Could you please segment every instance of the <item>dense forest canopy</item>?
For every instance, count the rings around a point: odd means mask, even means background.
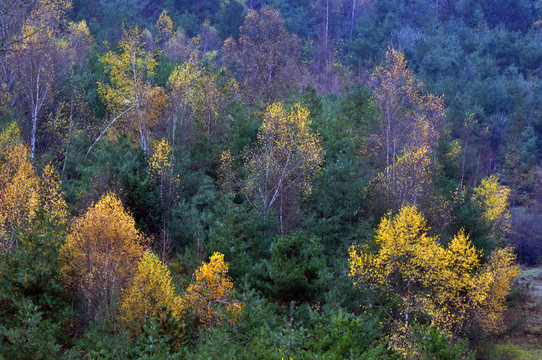
[[[0,358],[13,359],[177,359],[404,359],[509,359],[511,354],[497,350],[498,339],[518,326],[507,308],[520,301],[519,264],[538,265],[542,259],[542,141],[542,1],[529,0],[0,0]]]

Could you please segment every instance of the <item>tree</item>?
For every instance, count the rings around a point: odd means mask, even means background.
[[[430,165],[429,150],[426,145],[414,151],[408,152],[398,158],[390,167],[391,168],[379,173],[373,181],[373,185],[369,189],[373,191],[374,198],[381,201],[384,200],[387,205],[396,210],[407,204],[420,205],[427,198],[432,183],[432,179]],[[388,174],[388,181],[386,181],[386,174]]]
[[[412,71],[408,69],[404,54],[390,48],[386,54],[386,61],[376,68],[371,77],[371,85],[373,89],[375,103],[382,117],[378,130],[374,136],[374,139],[378,149],[382,149],[385,156],[386,186],[395,181],[391,172],[394,164],[403,153],[415,151],[425,146],[430,148],[435,145],[438,139],[438,131],[444,119],[445,112],[442,98],[431,94],[427,94],[423,83],[416,79]]]
[[[200,40],[198,37],[190,38],[187,34],[184,29],[178,28],[176,32],[170,37],[164,45],[164,55],[174,61],[182,60],[183,61],[188,61],[192,59],[199,59],[201,56],[200,45]]]
[[[173,311],[174,317],[179,317],[179,303],[180,299],[175,296],[174,289],[171,280],[170,272],[166,265],[162,263],[156,255],[149,251],[145,251],[138,265],[137,270],[133,276],[130,284],[124,293],[120,304],[121,316],[121,322],[133,333],[139,333],[142,325],[145,324],[145,320],[157,315],[160,308],[165,307],[169,310]]]
[[[242,190],[250,197],[251,204],[260,211],[265,219],[269,214],[270,209],[278,203],[279,222],[282,230],[284,230],[283,223],[284,205],[288,195],[298,196],[311,194],[312,188],[312,180],[319,171],[323,162],[324,152],[319,135],[311,133],[310,126],[309,111],[299,104],[295,104],[288,113],[281,102],[270,105],[264,115],[264,119],[258,134],[258,141],[256,146],[248,149],[245,156],[248,175]]]
[[[0,133],[0,161],[5,161],[8,151],[13,147],[22,144],[21,133],[20,135],[20,130],[16,122],[12,122],[7,124],[4,129]]]
[[[233,99],[237,90],[237,83],[233,80],[221,84],[216,73],[208,70],[201,63],[197,63],[192,59],[176,67],[171,74],[168,80],[169,97],[173,106],[172,132],[175,136],[178,120],[180,120],[180,129],[184,140],[189,137],[193,126],[197,125],[198,132],[207,136],[224,133],[226,126],[224,119],[225,108]],[[172,145],[175,145],[173,137]]]
[[[39,210],[23,231],[17,233],[17,246],[8,252],[0,251],[0,321],[0,332],[3,337],[0,354],[11,359],[46,359],[60,356],[61,341],[66,331],[66,326],[73,320],[69,296],[59,277],[58,251],[64,240],[65,226],[57,226],[43,211]]]
[[[302,234],[285,236],[279,236],[275,242],[271,245],[271,258],[266,264],[268,268],[270,277],[272,281],[271,290],[274,297],[282,301],[311,301],[317,298],[323,291],[326,279],[326,263],[325,259],[322,255],[322,245],[318,238],[312,237],[308,239]]]
[[[163,197],[164,195],[164,188],[166,179],[168,176],[171,177],[172,169],[172,150],[167,140],[163,139],[155,143],[153,151],[149,160],[149,173],[151,177],[155,178],[159,178],[160,182],[160,196]]]
[[[200,34],[199,36],[201,40],[201,49],[203,54],[211,51],[218,50],[220,46],[220,44],[216,28],[211,25],[210,19],[205,19],[205,21],[201,24],[200,29]]]
[[[142,35],[138,28],[125,28],[123,36],[120,42],[120,54],[110,51],[103,56],[102,61],[105,66],[105,71],[110,75],[110,83],[98,82],[99,92],[107,105],[113,113],[113,118],[93,143],[87,152],[87,155],[95,144],[117,120],[124,119],[129,129],[139,140],[139,144],[143,151],[148,152],[150,144],[150,129],[158,122],[158,118],[165,106],[165,99],[162,88],[152,86],[150,81],[157,63],[154,54],[145,50]]]
[[[510,189],[506,186],[500,184],[497,175],[491,175],[490,177],[482,179],[480,185],[474,189],[473,199],[480,209],[483,215],[484,220],[491,226],[490,235],[496,243],[505,233],[510,231],[510,218],[509,203]]]
[[[34,217],[39,201],[38,191],[39,189],[39,179],[33,170],[29,158],[29,150],[21,143],[7,148],[5,157],[2,158],[0,164],[0,250],[11,250],[16,244],[16,240],[15,235],[17,230],[22,229],[28,224],[29,220]]]
[[[51,164],[48,164],[44,169],[39,184],[38,199],[45,213],[52,223],[58,225],[65,225],[68,219],[67,206],[61,187],[61,183],[55,170]]]
[[[182,297],[181,304],[183,309],[192,310],[196,315],[204,327],[208,328],[214,324],[223,320],[224,316],[223,311],[235,312],[239,312],[241,308],[241,304],[235,300],[231,300],[231,294],[234,288],[232,280],[228,277],[228,263],[224,261],[224,255],[216,251],[210,258],[208,263],[204,262],[195,272],[191,282]]]
[[[0,8],[0,53],[4,53],[10,50],[11,47],[24,39],[22,36],[21,30],[25,21],[30,13],[32,8],[35,4],[35,0],[13,0],[11,1],[2,1]]]
[[[502,317],[504,312],[506,295],[510,292],[512,281],[518,274],[518,269],[512,249],[508,248],[495,250],[486,264],[481,264],[481,253],[473,247],[469,239],[463,232],[459,232],[446,247],[439,243],[438,239],[428,236],[425,220],[414,206],[409,205],[403,207],[395,217],[384,217],[376,232],[377,251],[372,252],[365,248],[350,247],[350,274],[356,286],[375,286],[378,292],[396,304],[389,316],[394,323],[396,332],[392,339],[392,344],[399,350],[408,349],[408,343],[404,336],[408,334],[410,325],[418,323],[425,318],[429,319],[430,323],[453,336],[463,335],[475,329],[487,333],[496,333],[503,329]]]
[[[65,225],[67,218],[67,206],[61,190],[61,185],[56,172],[50,164],[44,168],[41,179],[33,169],[29,159],[29,151],[22,143],[17,125],[13,123],[0,133],[0,250],[11,250],[16,244],[16,232],[25,230],[40,208],[54,225]]]
[[[174,27],[172,19],[169,16],[166,10],[164,9],[161,14],[155,25],[155,28],[158,35],[158,40],[161,45],[165,44],[174,34]]]
[[[59,127],[58,135],[64,146],[64,158],[62,168],[62,173],[64,173],[68,157],[68,152],[70,143],[75,126],[74,122],[75,114],[77,114],[79,109],[85,109],[85,105],[82,100],[83,89],[80,83],[76,79],[78,71],[85,62],[86,58],[85,55],[93,42],[93,38],[85,21],[84,20],[77,23],[70,22],[66,32],[59,43],[60,52],[62,57],[68,60],[64,65],[69,69],[64,69],[69,81],[67,85],[70,95],[69,104],[61,104],[58,108],[58,113],[62,114],[64,110],[67,113],[59,117],[64,119]]]
[[[37,127],[41,110],[46,106],[53,96],[53,89],[55,74],[56,57],[58,53],[58,45],[56,41],[60,26],[71,4],[64,0],[39,0],[34,7],[30,17],[25,23],[22,29],[22,38],[14,47],[10,55],[9,61],[13,69],[16,88],[24,97],[29,109],[32,123],[31,138],[31,159],[34,160]]]
[[[299,41],[297,37],[288,33],[279,11],[266,6],[259,11],[250,9],[241,28],[238,42],[231,37],[225,40],[222,50],[222,59],[226,66],[237,75],[243,93],[250,102],[254,102],[260,94],[264,102],[271,101],[291,85],[296,83],[300,72],[298,60],[299,54]]]
[[[172,247],[169,230],[169,221],[171,218],[171,211],[176,195],[175,191],[177,187],[179,178],[173,176],[173,162],[172,149],[167,139],[163,139],[154,143],[153,151],[149,160],[149,175],[151,179],[159,182],[160,194],[160,198],[165,208],[164,214],[162,214],[161,237],[157,247],[162,261],[166,262],[171,255]]]
[[[5,0],[0,3],[0,53],[5,53],[13,50],[13,47],[25,40],[27,36],[32,36],[37,33],[46,30],[52,26],[57,28],[59,21],[71,7],[71,2],[66,0]],[[39,20],[39,26],[34,29],[36,31],[30,33],[22,31],[24,25],[31,21]]]
[[[11,53],[11,62],[15,76],[16,88],[25,98],[30,111],[32,125],[31,136],[31,159],[33,160],[35,152],[36,135],[38,122],[41,111],[48,103],[52,99],[53,85],[55,74],[55,63],[54,58],[55,46],[53,38],[53,33],[49,30],[37,31],[36,25],[26,24],[23,28],[24,36],[24,40],[16,45],[12,54]]]
[[[122,290],[128,286],[129,282],[136,270],[144,248],[144,237],[135,229],[135,222],[131,215],[127,213],[119,199],[114,195],[110,193],[105,195],[84,214],[76,219],[67,236],[66,241],[60,252],[62,259],[61,271],[64,281],[83,296],[88,311],[94,315],[100,306],[105,306],[106,310],[115,311],[114,306]]]

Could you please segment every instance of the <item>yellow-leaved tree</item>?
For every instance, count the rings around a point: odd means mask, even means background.
[[[284,216],[288,202],[294,202],[299,196],[311,194],[312,188],[312,180],[319,171],[323,162],[324,154],[320,135],[312,132],[310,128],[309,110],[299,104],[295,104],[288,112],[281,103],[273,103],[264,114],[264,119],[258,134],[258,141],[255,147],[247,149],[245,157],[248,174],[243,190],[254,208],[259,209],[265,220],[273,206],[278,209],[280,229],[284,231]],[[228,160],[226,155],[222,158]]]
[[[208,328],[218,322],[222,321],[227,312],[236,313],[241,310],[241,305],[238,301],[231,299],[231,294],[234,288],[233,283],[228,274],[228,263],[224,261],[224,255],[220,253],[216,252],[210,257],[209,262],[204,262],[195,272],[192,280],[182,297],[181,306],[183,310],[192,310],[196,315],[198,319],[204,327]]]
[[[152,85],[150,80],[157,64],[154,53],[145,51],[142,32],[135,26],[134,28],[125,28],[122,38],[119,44],[120,54],[109,50],[101,59],[105,67],[105,71],[110,77],[110,83],[98,82],[98,90],[112,114],[113,118],[93,143],[87,152],[87,155],[99,139],[106,133],[109,128],[119,120],[124,120],[126,127],[138,140],[140,146],[145,152],[149,152],[150,138],[150,130],[158,121],[158,117],[165,107],[165,97],[161,87]]]
[[[172,311],[174,317],[180,317],[180,299],[174,294],[174,288],[171,282],[170,272],[166,265],[161,262],[157,255],[149,251],[145,251],[139,263],[136,271],[130,284],[123,294],[120,305],[121,315],[120,319],[124,326],[133,333],[137,334],[140,330],[146,319],[157,315],[158,311],[162,306]]]
[[[481,210],[485,221],[491,226],[490,235],[497,242],[502,235],[502,234],[510,230],[510,219],[509,204],[510,188],[500,184],[498,177],[495,175],[491,175],[490,177],[482,179],[481,183],[478,187],[474,188],[474,201],[477,203]]]
[[[134,219],[124,208],[120,200],[114,195],[110,193],[105,195],[84,214],[77,218],[69,231],[67,238],[60,252],[62,260],[61,272],[66,283],[76,290],[84,297],[89,312],[93,313],[101,306],[105,306],[105,310],[115,312],[115,304],[119,297],[121,290],[127,286],[137,267],[144,250],[144,238],[136,228]]]
[[[38,199],[39,179],[33,170],[29,160],[30,154],[27,148],[22,143],[8,148],[5,155],[0,164],[0,250],[8,250],[16,245],[15,233],[17,229],[24,229],[25,225],[34,217],[38,204]]]
[[[173,246],[170,238],[169,225],[172,214],[171,211],[176,194],[179,182],[179,178],[173,176],[173,153],[169,142],[165,139],[161,139],[160,141],[156,141],[153,146],[153,150],[149,162],[149,177],[154,181],[158,182],[160,190],[160,196],[165,209],[161,219],[161,229],[160,240],[155,243],[155,247],[159,253],[162,261],[166,262],[173,252]]]
[[[167,10],[164,9],[161,14],[155,25],[155,29],[157,33],[157,37],[160,45],[164,45],[174,34],[174,25],[172,20],[170,16],[168,15]]]
[[[182,143],[197,129],[197,135],[203,134],[207,136],[217,134],[222,136],[226,129],[225,115],[225,106],[232,101],[237,91],[237,83],[233,80],[221,83],[215,72],[208,70],[193,58],[183,64],[176,67],[171,74],[168,80],[168,95],[173,107],[172,119],[173,123],[172,133],[175,137],[177,122],[180,122],[180,129],[183,136]]]
[[[66,224],[68,215],[67,210],[67,205],[63,197],[60,180],[57,173],[51,164],[47,164],[41,175],[39,191],[38,194],[40,203],[43,207],[45,212],[53,223],[58,224]]]
[[[431,325],[449,333],[453,336],[463,335],[474,330],[482,331],[486,333],[495,333],[503,330],[502,317],[505,306],[505,299],[511,288],[512,280],[519,274],[513,251],[508,248],[495,250],[486,264],[481,263],[481,253],[476,250],[463,232],[458,233],[446,248],[437,239],[428,235],[425,220],[414,206],[408,205],[403,207],[395,217],[386,216],[382,219],[376,233],[376,242],[378,249],[373,253],[366,248],[351,246],[349,255],[350,265],[350,276],[358,286],[374,286],[378,292],[396,304],[389,314],[395,326],[389,342],[398,350],[409,354],[410,344],[407,338],[410,324],[417,323],[422,319],[428,319]]]
[[[415,77],[413,71],[407,68],[407,64],[404,54],[394,49],[390,48],[386,54],[386,60],[376,68],[371,76],[371,86],[373,90],[373,100],[379,111],[382,118],[378,130],[374,135],[378,148],[382,150],[387,167],[391,166],[403,152],[406,147],[409,152],[424,146],[432,147],[438,140],[438,131],[444,119],[445,114],[443,98],[427,93],[424,84]]]
[[[149,175],[154,178],[159,179],[160,185],[160,191],[161,197],[163,197],[164,183],[169,175],[171,178],[172,166],[172,151],[171,147],[166,139],[162,139],[159,141],[155,142],[152,153],[149,160]]]
[[[417,205],[425,199],[431,188],[432,181],[430,165],[429,149],[427,146],[423,146],[414,151],[408,152],[401,156],[383,172],[379,173],[372,183],[370,189],[379,197],[374,201],[385,201],[387,206],[397,209],[408,203]],[[388,180],[386,182],[386,176],[388,176]]]
[[[431,157],[429,155],[438,141],[440,129],[445,117],[445,111],[443,98],[427,92],[423,83],[416,78],[412,70],[408,69],[404,54],[390,47],[386,55],[386,60],[376,68],[371,76],[370,82],[373,92],[373,101],[377,109],[380,120],[378,126],[371,137],[374,147],[376,156],[381,158],[384,165],[384,170],[373,183],[383,190],[375,192],[375,196],[378,201],[386,201],[384,208],[397,210],[408,201],[419,205],[420,195],[428,192],[428,187],[432,184],[428,171]],[[413,193],[400,189],[406,183]]]
[[[62,194],[60,181],[53,167],[49,164],[44,168],[41,178],[37,175],[30,162],[30,153],[27,147],[22,143],[17,125],[13,123],[0,133],[0,250],[8,250],[17,245],[15,236],[17,231],[24,230],[26,226],[34,217],[38,209],[42,207],[45,213],[55,225],[65,224],[67,220],[67,206]]]

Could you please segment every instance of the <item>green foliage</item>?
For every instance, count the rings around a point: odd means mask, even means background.
[[[57,339],[61,330],[58,325],[53,323],[49,320],[43,319],[43,313],[39,311],[39,307],[33,304],[31,300],[27,299],[23,299],[22,301],[14,304],[17,308],[17,312],[13,319],[17,325],[6,326],[0,323],[0,336],[2,340],[0,343],[0,357],[7,359],[49,359],[57,357],[60,352],[61,346],[58,342]]]
[[[119,331],[115,331],[115,325],[107,321],[102,322],[96,321],[88,323],[84,333],[64,355],[65,360],[85,359],[105,359],[109,360],[118,359],[128,359],[130,354],[132,344],[128,332]]]
[[[115,191],[133,216],[139,229],[154,240],[166,239],[164,250],[178,294],[189,284],[194,270],[213,252],[223,253],[243,307],[239,321],[204,330],[189,311],[179,321],[164,311],[146,321],[138,338],[123,332],[115,319],[85,323],[78,314],[78,299],[70,298],[58,278],[57,252],[66,234],[39,213],[27,232],[15,234],[20,245],[8,253],[0,253],[0,358],[135,359],[399,359],[390,349],[386,312],[398,305],[381,296],[381,311],[364,311],[375,297],[374,289],[359,292],[348,279],[347,248],[351,243],[372,247],[376,222],[389,208],[376,209],[368,184],[382,170],[373,139],[380,115],[366,83],[375,66],[383,60],[387,46],[403,51],[414,74],[425,84],[429,92],[444,96],[447,111],[437,150],[430,154],[432,190],[424,206],[431,236],[438,234],[443,246],[462,228],[485,257],[506,240],[476,200],[474,189],[484,177],[498,172],[503,184],[511,189],[512,230],[508,235],[517,246],[520,260],[534,264],[539,260],[540,211],[542,111],[541,73],[542,55],[542,7],[539,0],[372,0],[368,1],[228,0],[74,0],[68,21],[86,20],[96,41],[73,68],[62,56],[55,58],[55,87],[37,130],[39,158],[31,166],[39,169],[49,161],[60,169],[71,217],[81,214],[105,193]],[[235,90],[218,110],[206,102],[214,96],[200,96],[210,117],[220,124],[213,135],[197,133],[200,116],[181,115],[182,95],[173,107],[167,79],[178,64],[164,55],[164,43],[153,39],[150,31],[164,8],[170,15],[175,29],[186,32],[194,49],[175,49],[196,54],[203,46],[203,21],[218,30],[218,37],[211,40],[217,50],[228,36],[239,40],[239,30],[249,9],[260,10],[266,4],[279,11],[288,32],[299,37],[302,66],[299,72],[286,71],[282,79],[289,83],[277,100],[288,106],[299,103],[310,111],[311,129],[320,136],[325,155],[319,174],[311,181],[312,193],[284,206],[291,218],[285,236],[277,236],[276,207],[266,221],[250,207],[238,184],[223,184],[218,170],[222,151],[229,149],[236,169],[245,161],[245,150],[255,146],[265,104],[247,104]],[[149,84],[162,87],[166,107],[154,119],[151,140],[166,139],[172,144],[171,175],[180,186],[164,198],[157,182],[149,176],[149,159],[121,130],[127,123],[115,123],[86,158],[88,147],[111,120],[96,83],[108,84],[102,57],[117,48],[123,27],[137,26],[144,32],[145,52],[159,53]],[[409,340],[419,359],[471,359],[466,342],[437,331],[433,326],[414,329]],[[24,123],[26,102],[7,77],[0,81],[0,128],[17,119],[21,132],[0,141],[5,144],[30,138],[32,130]],[[232,75],[225,67],[223,50],[193,59],[220,90],[230,83]],[[488,339],[470,338],[480,358],[504,358]],[[280,70],[272,66],[261,71],[267,81]],[[240,53],[244,64],[254,63],[255,53]],[[320,85],[328,81],[338,93],[328,93]],[[59,30],[63,41],[70,27],[66,21]],[[211,93],[214,89],[199,87],[194,94]],[[280,40],[270,35],[271,46]],[[256,31],[246,28],[248,38]],[[241,168],[238,179],[247,177]],[[269,51],[261,57],[269,61]]]
[[[253,285],[254,279],[253,268],[258,259],[267,257],[268,251],[266,244],[268,244],[265,234],[262,230],[265,228],[261,217],[251,210],[248,204],[236,204],[231,194],[230,194],[218,200],[213,210],[215,214],[214,220],[210,225],[208,236],[209,236],[207,245],[210,254],[217,252],[223,253],[230,265],[229,275],[238,283],[246,281]]]
[[[162,309],[158,316],[148,319],[146,323],[142,328],[142,333],[135,341],[131,350],[134,358],[143,359],[182,359],[181,355],[179,351],[188,341],[185,331],[185,325],[179,320],[172,316],[171,311],[166,311],[166,309]]]
[[[469,349],[467,340],[460,340],[456,343],[453,342],[451,336],[438,330],[437,327],[423,326],[415,328],[412,332],[414,347],[419,355],[418,359],[423,360],[475,360],[474,354]]]
[[[63,241],[64,229],[55,225],[45,216],[43,211],[39,211],[27,230],[18,234],[18,246],[10,252],[0,252],[0,321],[0,355],[8,359],[26,359],[30,358],[43,359],[54,357],[58,355],[62,344],[68,342],[67,333],[72,323],[72,315],[70,300],[66,290],[59,280],[59,274],[58,251]]]
[[[82,212],[85,208],[95,201],[103,194],[111,190],[117,193],[124,200],[126,205],[132,213],[136,221],[136,225],[146,234],[160,234],[160,220],[164,210],[159,190],[148,177],[147,161],[143,152],[133,146],[127,135],[122,134],[115,138],[108,138],[101,140],[98,147],[92,151],[86,159],[81,154],[71,157],[67,167],[73,175],[65,182],[68,204]],[[83,149],[87,146],[83,145]]]
[[[277,299],[284,302],[295,301],[312,301],[317,299],[324,289],[328,275],[326,265],[325,259],[322,255],[322,246],[319,238],[312,236],[308,236],[300,232],[300,233],[284,236],[279,236],[271,246],[271,259],[266,264],[269,272],[269,276],[272,281],[270,288],[272,295]]]
[[[224,39],[231,37],[237,38],[239,34],[239,28],[242,24],[247,11],[245,4],[241,1],[238,0],[222,1],[221,4],[220,9],[217,14],[217,28],[219,32],[220,37]]]

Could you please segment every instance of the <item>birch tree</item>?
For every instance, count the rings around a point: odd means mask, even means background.
[[[282,103],[273,103],[266,111],[263,122],[258,134],[258,141],[255,147],[247,149],[246,164],[248,175],[246,182],[243,187],[246,195],[252,198],[251,203],[261,211],[265,220],[268,216],[271,208],[278,207],[279,221],[282,230],[283,230],[284,201],[286,196],[290,194],[297,197],[309,194],[312,190],[312,180],[322,166],[324,154],[320,136],[311,132],[310,126],[309,111],[299,104],[295,104],[289,111],[285,109]]]
[[[282,88],[295,83],[300,71],[298,60],[300,52],[300,47],[298,37],[288,33],[283,20],[279,12],[269,7],[263,7],[260,11],[250,10],[245,19],[244,23],[241,27],[238,41],[232,38],[227,38],[222,48],[223,60],[227,67],[236,74],[243,93],[249,101],[254,101],[261,95],[264,102],[272,100],[281,92]]]
[[[123,289],[127,288],[129,282],[136,270],[144,249],[144,238],[136,228],[134,219],[124,208],[120,200],[114,194],[106,194],[84,214],[77,218],[70,230],[60,253],[62,261],[61,269],[62,277],[67,284],[83,296],[89,313],[94,315],[101,305],[111,312],[115,312],[115,304]]]
[[[124,33],[119,45],[120,53],[109,51],[102,58],[106,72],[110,78],[110,83],[98,82],[99,92],[107,105],[112,115],[112,119],[106,126],[87,151],[87,156],[95,144],[107,131],[112,125],[121,121],[134,137],[138,139],[138,144],[148,154],[150,147],[151,129],[158,121],[159,116],[165,106],[165,97],[161,87],[153,86],[150,79],[157,64],[155,54],[145,51],[142,34],[137,27],[124,29]]]
[[[10,58],[15,77],[16,90],[23,96],[30,113],[31,123],[30,158],[34,159],[36,143],[36,137],[39,119],[42,109],[50,102],[53,97],[53,89],[55,74],[55,66],[54,53],[56,50],[52,31],[48,30],[38,31],[35,25],[27,24],[23,27],[24,39],[15,46]]]
[[[412,345],[407,338],[410,326],[426,318],[431,325],[449,333],[454,337],[465,335],[472,331],[494,334],[504,330],[503,316],[506,298],[511,289],[513,279],[519,274],[513,250],[508,248],[494,250],[487,263],[483,264],[481,260],[481,253],[473,246],[468,237],[460,231],[445,248],[436,238],[429,236],[424,217],[414,206],[404,206],[394,218],[388,215],[382,219],[376,231],[377,251],[371,251],[366,247],[352,246],[350,250],[350,276],[358,287],[374,287],[377,292],[393,302],[388,314],[394,326],[394,332],[389,341],[395,349],[412,357],[411,349]]]

